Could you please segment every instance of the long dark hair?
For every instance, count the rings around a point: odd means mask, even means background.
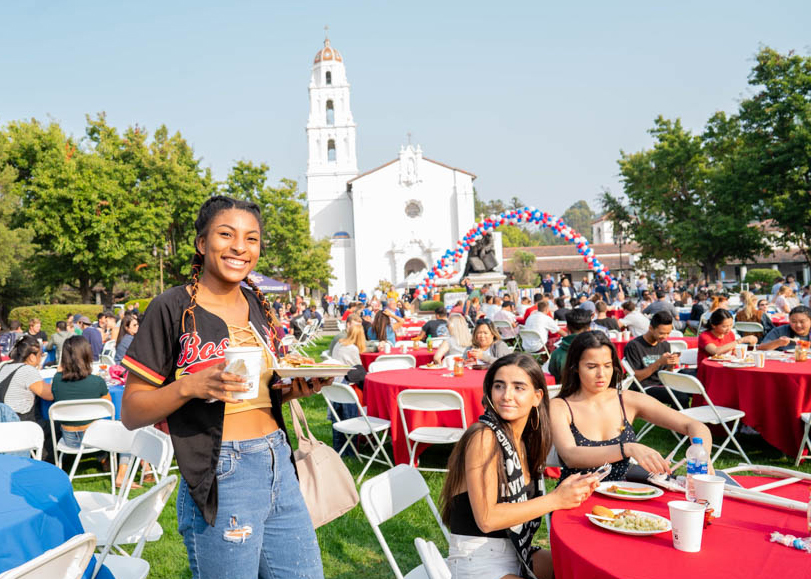
[[[14,363],[24,363],[27,358],[32,354],[37,354],[40,352],[41,348],[38,340],[32,336],[28,335],[25,335],[17,341],[9,353],[10,360]]]
[[[579,392],[581,385],[578,370],[580,360],[584,352],[589,349],[607,347],[611,350],[613,373],[609,387],[616,388],[622,374],[622,369],[615,346],[604,332],[596,331],[586,331],[577,335],[570,345],[567,353],[564,367],[562,373],[562,385],[559,397],[565,398]]]
[[[62,373],[62,379],[66,381],[76,381],[84,379],[92,373],[92,365],[93,361],[92,350],[89,341],[81,335],[68,338],[63,345],[61,361]]]
[[[727,310],[723,308],[717,308],[710,316],[708,322],[708,326],[712,329],[721,324],[724,320],[733,318],[732,314]]]
[[[387,341],[387,329],[390,324],[389,316],[384,313],[384,310],[380,309],[376,314],[372,324],[373,333],[378,341]]]
[[[552,440],[549,413],[549,399],[544,372],[534,358],[524,353],[512,353],[496,360],[491,366],[485,376],[483,385],[484,395],[482,403],[499,422],[512,443],[517,448],[512,429],[507,422],[501,419],[492,403],[492,390],[496,375],[500,369],[506,366],[517,366],[526,372],[535,390],[542,390],[543,396],[538,407],[539,419],[536,424],[530,415],[520,439],[524,442],[529,466],[529,473],[532,479],[536,478],[543,467],[552,445]],[[450,526],[451,506],[452,498],[458,493],[466,476],[465,465],[465,456],[468,445],[473,437],[488,429],[483,423],[477,422],[469,427],[455,446],[448,460],[448,474],[440,496],[443,523]],[[491,454],[486,460],[486,464],[495,459],[499,461],[498,476],[499,489],[507,482],[502,455],[498,446],[494,444]]]
[[[183,313],[181,326],[184,332],[187,315],[191,318],[193,333],[196,329],[196,321],[194,316],[200,276],[204,263],[204,256],[200,253],[197,244],[200,239],[205,237],[208,233],[211,221],[221,212],[233,209],[244,211],[252,214],[257,220],[260,230],[260,248],[264,247],[262,241],[264,234],[264,228],[260,208],[256,203],[232,198],[226,196],[216,195],[206,200],[200,208],[195,224],[196,236],[194,241],[195,251],[191,264],[191,294],[190,305]],[[262,307],[271,330],[274,332],[274,339],[279,340],[282,334],[281,325],[276,317],[272,307],[263,293],[250,278],[246,277],[243,281],[256,295]]]
[[[122,340],[125,335],[129,334],[128,329],[133,321],[138,321],[138,315],[128,312],[127,311],[122,319],[119,330],[116,340],[116,346],[118,346]]]

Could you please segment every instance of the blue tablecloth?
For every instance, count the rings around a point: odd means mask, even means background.
[[[63,543],[74,536],[84,533],[79,517],[79,506],[74,497],[72,486],[66,473],[51,464],[30,459],[0,455],[0,574],[18,566]],[[115,579],[105,566],[96,577],[108,579]],[[84,577],[90,579],[95,564],[95,556],[90,563]]]
[[[122,403],[124,390],[124,386],[118,385],[112,385],[108,384],[108,389],[113,403],[115,407],[115,419],[120,421],[120,414]],[[49,401],[39,398],[40,410],[43,417],[48,418],[49,410],[54,401]],[[45,379],[45,383],[50,383],[51,379]]]

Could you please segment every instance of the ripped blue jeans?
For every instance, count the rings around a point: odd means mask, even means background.
[[[291,450],[284,433],[278,430],[265,437],[247,440],[223,442],[217,467],[219,503],[215,526],[208,525],[190,495],[185,480],[181,479],[177,501],[179,529],[187,549],[193,579],[323,579],[323,570],[318,543],[290,458]]]

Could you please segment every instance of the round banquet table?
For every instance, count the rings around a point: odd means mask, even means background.
[[[390,436],[392,443],[395,464],[408,464],[408,449],[397,405],[397,397],[400,392],[407,389],[448,389],[457,392],[461,395],[465,405],[465,415],[468,426],[475,422],[483,413],[484,409],[482,405],[484,370],[466,369],[464,375],[460,377],[445,376],[450,373],[447,369],[426,370],[417,368],[405,370],[393,370],[371,373],[366,376],[364,383],[364,398],[370,415],[391,421]],[[462,426],[458,412],[425,412],[407,411],[406,416],[410,429],[422,426],[439,426],[458,427]],[[547,374],[547,385],[555,384],[554,378]],[[421,444],[417,449],[416,457],[427,447]]]
[[[619,308],[617,309],[608,309],[606,312],[606,316],[610,318],[620,319],[624,317],[625,313],[623,309]]]
[[[795,457],[800,447],[803,431],[800,414],[811,411],[811,362],[789,363],[767,359],[764,368],[747,367],[743,368],[724,367],[720,362],[705,360],[698,369],[698,378],[704,385],[714,405],[740,409],[745,412],[742,422],[757,430],[767,442],[791,457]]]
[[[79,518],[79,506],[74,497],[72,486],[67,474],[50,463],[0,454],[0,539],[0,574],[18,566],[61,544],[76,535],[85,533]],[[97,577],[113,579],[112,573],[104,566]],[[95,556],[90,562],[84,576],[89,579],[95,566]]]
[[[427,348],[416,348],[418,349],[409,348],[406,353],[415,357],[418,366],[430,363],[433,359],[434,354],[436,350],[429,353]],[[380,355],[386,355],[382,352],[365,352],[360,354],[361,362],[364,368],[368,370],[370,364],[376,360]],[[392,347],[391,352],[387,355],[402,355],[402,351],[398,348]]]
[[[686,577],[710,577],[717,579],[776,577],[783,579],[808,579],[811,566],[810,555],[769,541],[769,535],[774,531],[802,537],[807,535],[804,513],[724,497],[722,516],[703,531],[701,551],[697,553],[684,553],[673,548],[671,531],[649,536],[629,536],[605,530],[591,523],[585,516],[597,504],[612,508],[626,508],[648,512],[669,518],[668,501],[684,499],[683,495],[666,491],[663,496],[651,500],[634,502],[615,499],[595,494],[576,509],[554,511],[550,537],[555,579],[608,578],[637,579],[682,579]],[[808,500],[809,484],[796,483],[769,492],[783,497],[804,501]],[[752,487],[775,479],[750,476],[735,478],[745,487]]]
[[[780,326],[785,325],[789,323],[788,314],[781,314],[770,317],[772,322],[775,326]]]
[[[692,336],[686,336],[682,337],[672,337],[667,339],[667,341],[674,341],[674,340],[687,342],[688,348],[697,348],[698,344],[698,337]],[[632,340],[612,340],[612,343],[616,346],[618,357],[622,360],[624,353],[624,347]]]

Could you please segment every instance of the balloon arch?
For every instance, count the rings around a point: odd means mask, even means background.
[[[532,207],[524,207],[488,217],[479,222],[465,234],[463,238],[457,241],[456,248],[447,250],[428,272],[424,280],[416,286],[415,297],[425,300],[436,283],[436,278],[450,278],[454,274],[449,269],[461,260],[465,253],[486,233],[503,225],[534,224],[551,229],[556,236],[566,239],[570,243],[574,244],[591,271],[608,283],[611,289],[616,289],[617,284],[610,272],[597,258],[587,239],[570,227],[561,219]]]

